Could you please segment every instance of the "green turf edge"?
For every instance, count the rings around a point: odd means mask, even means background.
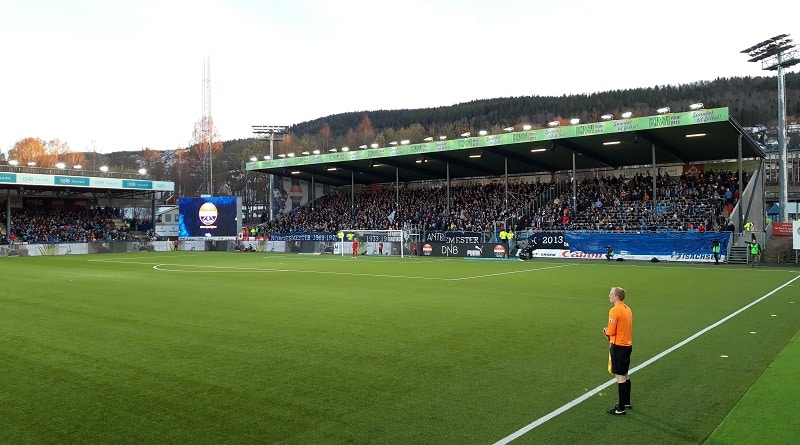
[[[797,372],[800,367],[800,330],[736,405],[704,443],[708,445],[721,445],[746,443],[797,444],[800,428],[800,418],[797,414],[800,410],[800,379]]]

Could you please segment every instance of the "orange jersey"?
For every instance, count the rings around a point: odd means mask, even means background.
[[[612,307],[609,312],[609,317],[608,324],[606,328],[606,333],[610,338],[610,343],[620,346],[632,346],[632,311],[625,303],[620,302]]]

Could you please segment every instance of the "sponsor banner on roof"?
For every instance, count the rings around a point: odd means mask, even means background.
[[[85,176],[53,175],[33,173],[8,173],[4,172],[0,174],[0,184],[13,184],[39,186],[95,188],[128,189],[160,191],[174,191],[174,182],[142,180],[132,180],[116,178]]]
[[[299,156],[246,163],[246,170],[255,170],[325,163],[383,158],[399,156],[418,155],[445,151],[464,150],[531,141],[539,141],[614,134],[639,130],[686,126],[714,122],[723,122],[729,119],[728,108],[714,108],[652,116],[635,117],[601,122],[507,133],[483,135],[443,141],[423,142],[399,146],[380,147],[310,156]]]

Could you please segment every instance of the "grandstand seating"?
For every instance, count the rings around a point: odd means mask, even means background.
[[[71,242],[112,241],[129,241],[135,239],[126,225],[117,223],[112,209],[100,207],[82,209],[12,209],[11,220],[11,226],[7,233],[14,235],[16,243],[48,243]]]
[[[446,187],[440,183],[428,186],[402,186],[399,193],[400,207],[395,209],[397,193],[393,187],[360,189],[353,197],[348,191],[332,193],[258,226],[254,236],[265,236],[270,233],[335,232],[343,227],[365,230],[380,230],[415,226],[424,231],[439,230],[446,231],[493,232],[497,221],[507,222],[514,230],[557,231],[707,231],[723,229],[735,200],[732,192],[739,189],[738,175],[732,172],[710,170],[697,175],[674,177],[659,175],[656,179],[658,196],[652,200],[653,179],[640,174],[629,177],[608,175],[582,179],[576,186],[576,203],[572,203],[572,185],[568,178],[547,182],[510,181],[507,192],[504,180],[461,182],[451,185],[448,198]],[[108,240],[135,240],[137,235],[105,208],[59,211],[27,209],[13,209],[11,229],[18,242],[54,242]],[[725,197],[729,189],[731,197]]]
[[[735,203],[733,198],[726,198],[725,192],[739,190],[738,177],[734,172],[709,170],[698,175],[672,177],[665,175],[656,178],[658,197],[652,200],[653,181],[650,176],[636,175],[630,178],[611,175],[582,180],[576,188],[577,202],[573,209],[571,183],[565,179],[547,183],[513,182],[509,184],[509,206],[504,205],[506,195],[503,182],[479,183],[461,183],[450,187],[450,208],[448,213],[446,190],[442,185],[415,188],[405,187],[400,190],[400,212],[394,212],[396,193],[393,187],[377,191],[370,189],[358,191],[353,198],[349,193],[336,193],[320,198],[312,205],[308,204],[261,226],[259,232],[333,232],[344,226],[368,230],[387,229],[406,224],[419,225],[422,230],[442,230],[488,232],[494,230],[494,221],[515,221],[515,230],[670,231],[707,231],[723,229],[731,208]]]

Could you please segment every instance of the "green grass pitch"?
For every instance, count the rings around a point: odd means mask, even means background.
[[[740,415],[735,423],[725,421],[739,402],[798,386],[796,380],[763,379],[772,391],[744,397],[771,364],[798,362],[776,359],[800,330],[800,268],[754,268],[710,265],[557,260],[487,261],[457,259],[363,257],[213,252],[143,252],[122,254],[10,258],[0,259],[3,272],[0,299],[0,443],[228,444],[489,444],[498,442],[611,380],[607,372],[607,344],[601,332],[610,306],[607,296],[610,286],[624,286],[635,317],[633,366],[638,366],[766,295],[761,301],[631,374],[634,409],[626,416],[614,417],[604,414],[616,402],[616,387],[607,386],[520,436],[512,443],[617,443],[620,437],[647,444],[720,443],[764,419]],[[793,397],[779,408],[796,414],[800,403]],[[776,441],[792,432],[775,420]]]

